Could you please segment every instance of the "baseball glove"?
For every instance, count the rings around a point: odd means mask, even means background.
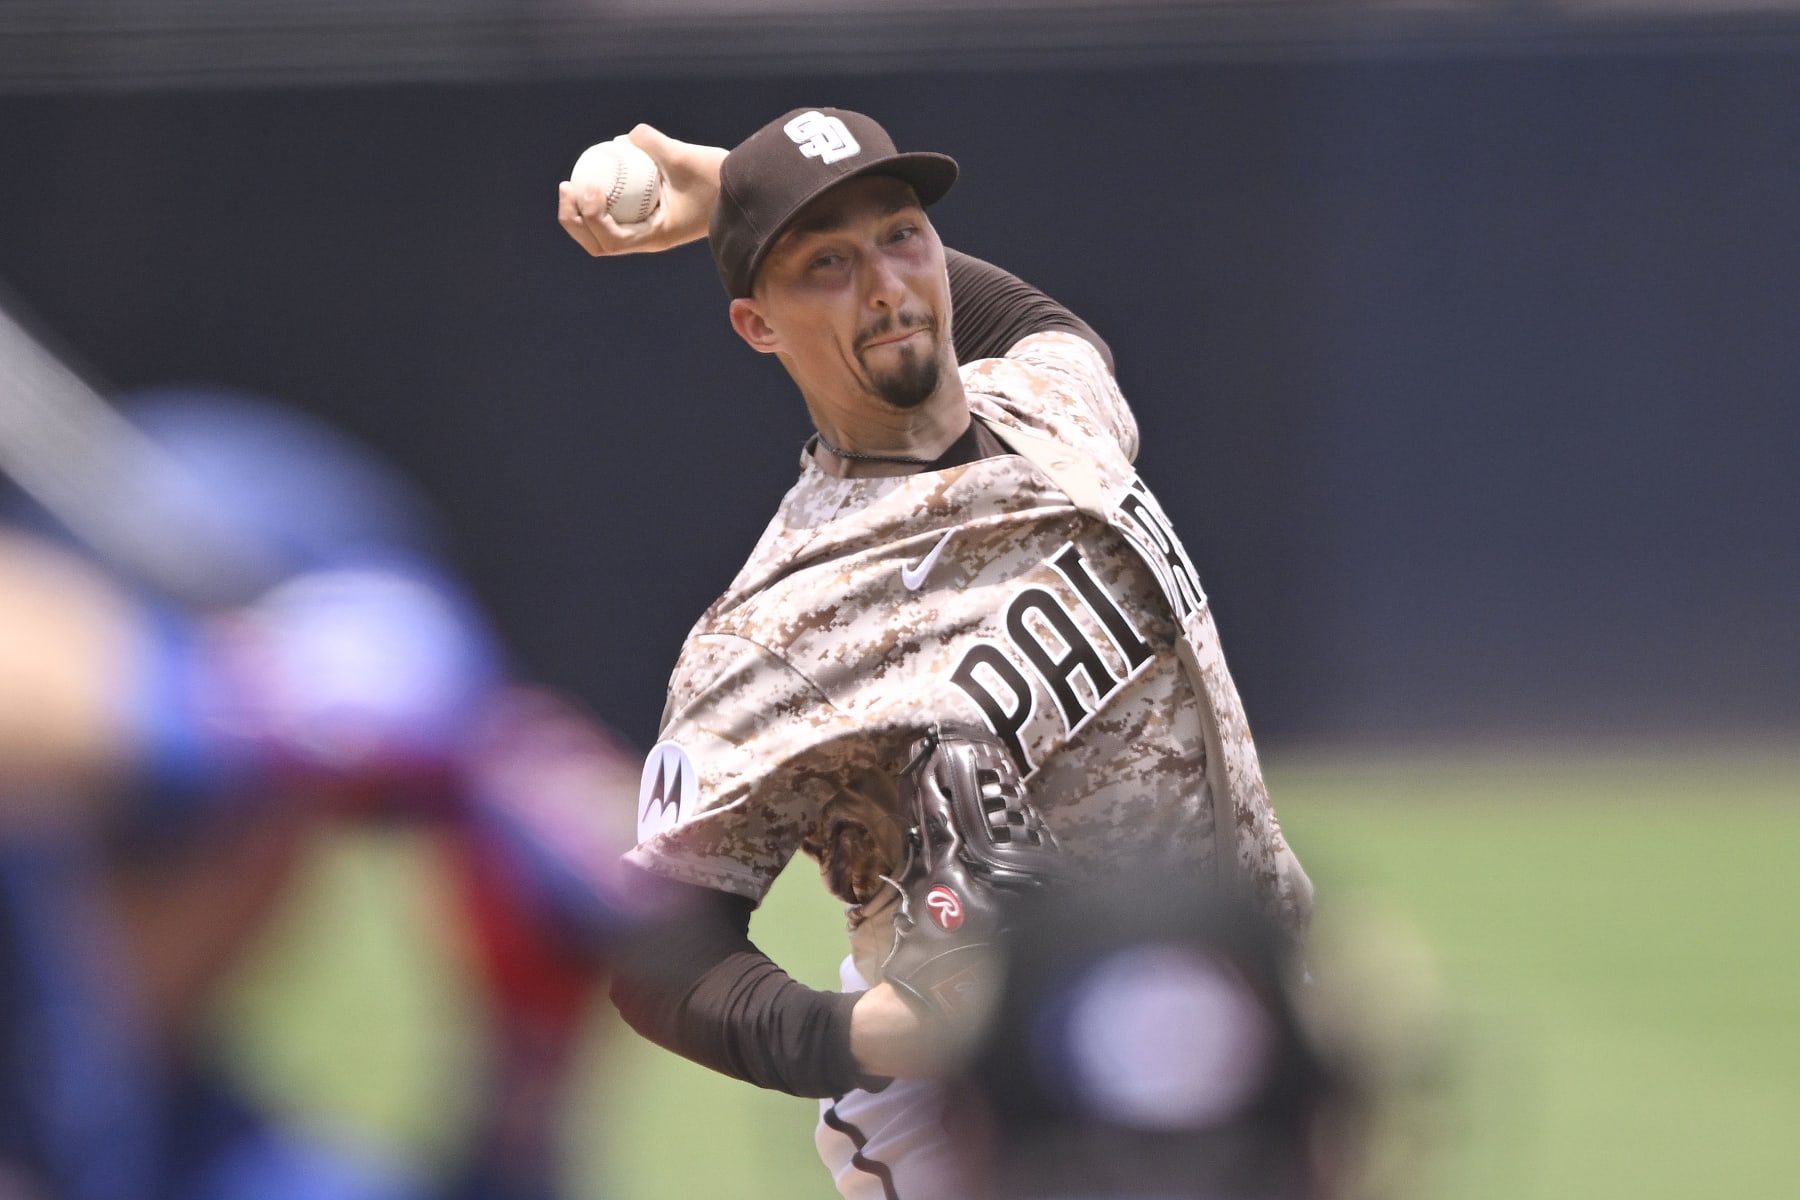
[[[900,909],[894,920],[894,943],[882,966],[883,979],[929,1011],[965,1024],[983,1011],[997,984],[996,941],[1008,926],[1009,911],[1021,896],[1063,875],[1062,859],[1053,836],[1026,798],[1016,767],[1001,742],[984,733],[934,727],[916,743],[900,781],[901,818],[907,821],[905,859],[899,874],[886,880],[900,892]]]

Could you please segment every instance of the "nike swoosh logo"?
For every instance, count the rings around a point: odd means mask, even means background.
[[[915,565],[902,564],[900,570],[902,583],[908,590],[917,591],[922,587],[944,548],[954,534],[954,530],[946,532],[929,552]]]

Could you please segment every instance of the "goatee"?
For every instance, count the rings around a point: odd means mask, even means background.
[[[869,373],[871,391],[892,407],[905,410],[919,407],[936,391],[940,383],[942,370],[935,324],[924,314],[903,312],[891,314],[862,332],[856,347],[859,357],[863,356],[870,342],[903,331],[924,332],[928,338],[914,339],[895,350],[899,361],[893,369],[884,371],[873,368],[864,356],[864,364]],[[928,342],[929,351],[916,343]]]
[[[942,368],[937,355],[918,352],[909,349],[902,352],[900,364],[892,371],[871,373],[871,382],[877,395],[888,404],[899,409],[907,410],[919,407],[938,390],[942,375]]]

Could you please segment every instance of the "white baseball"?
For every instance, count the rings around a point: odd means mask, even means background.
[[[576,161],[569,178],[579,191],[589,192],[605,198],[607,213],[621,225],[639,224],[649,219],[656,209],[660,195],[660,173],[654,160],[636,145],[621,137],[588,147]]]

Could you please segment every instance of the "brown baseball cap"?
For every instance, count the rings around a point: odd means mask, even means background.
[[[779,235],[806,205],[833,186],[849,178],[871,174],[894,175],[911,185],[923,206],[942,198],[956,179],[958,168],[953,158],[933,152],[898,153],[887,131],[866,115],[836,108],[796,109],[767,124],[732,150],[722,163],[720,193],[710,221],[709,241],[722,282],[732,298],[750,297],[755,272]]]

